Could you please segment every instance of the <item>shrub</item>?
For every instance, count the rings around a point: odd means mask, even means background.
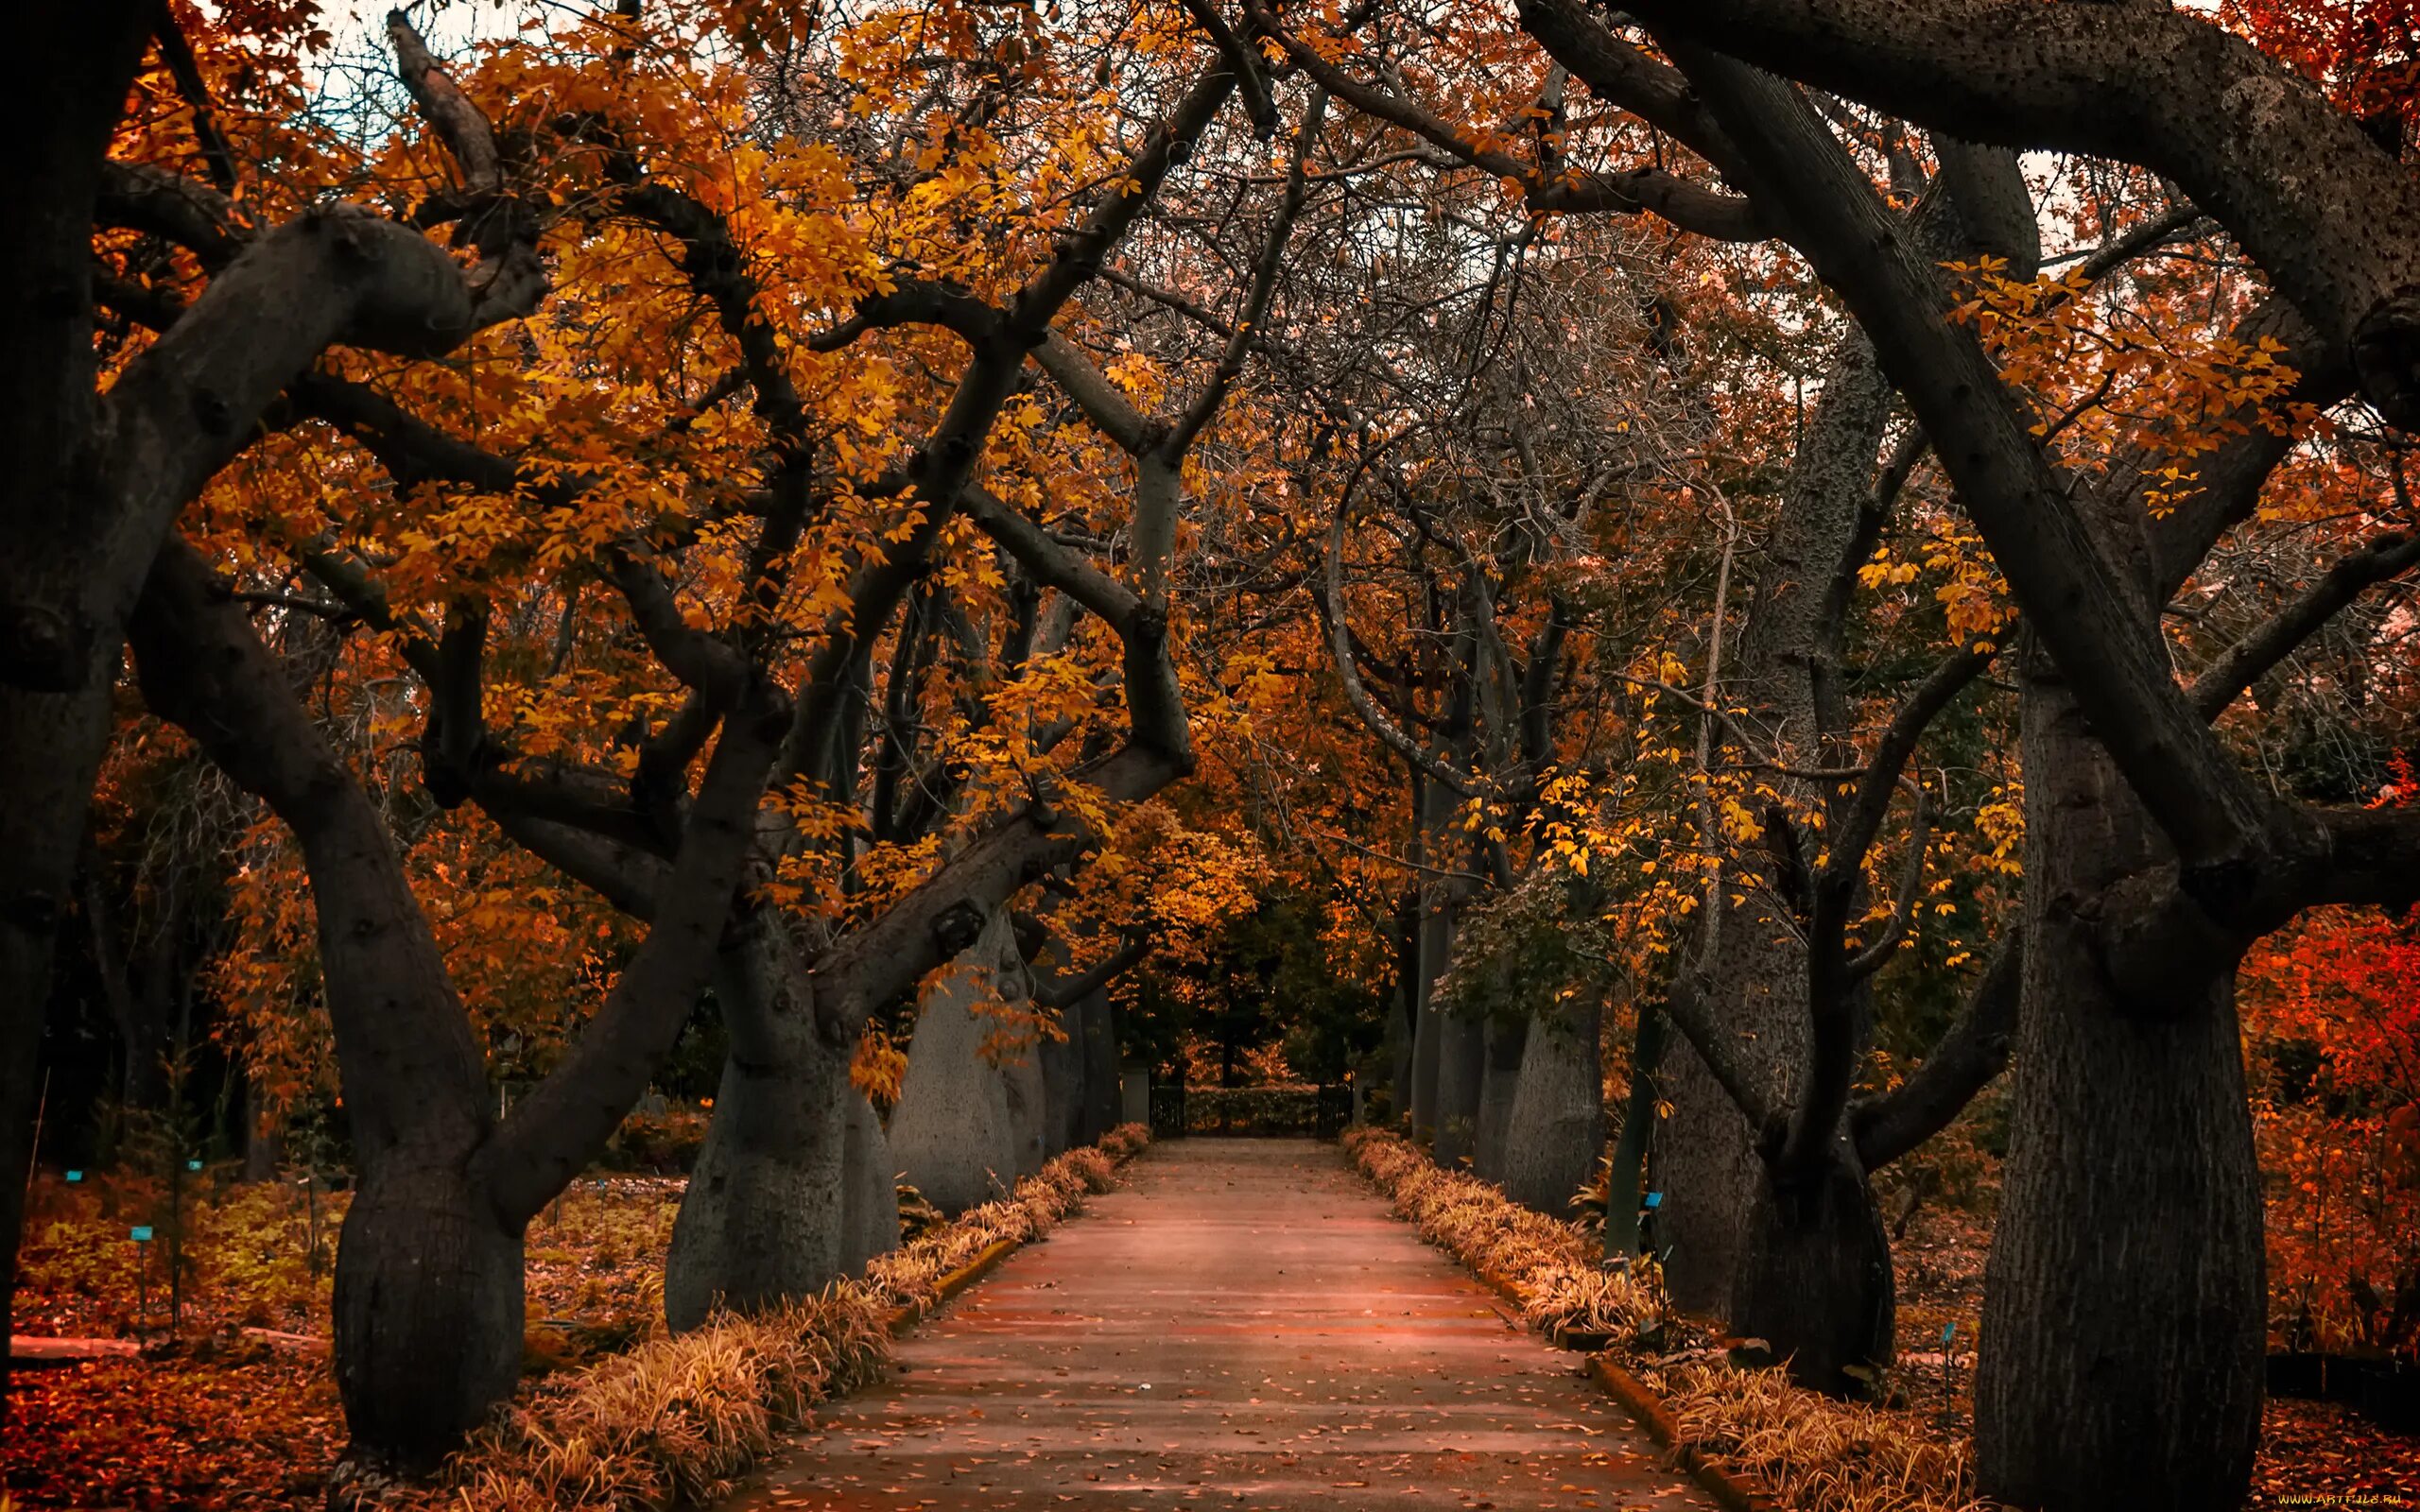
[[[1310,1135],[1317,1128],[1320,1089],[1307,1083],[1240,1088],[1197,1087],[1186,1089],[1184,1104],[1186,1130],[1190,1133],[1287,1135]]]
[[[672,1104],[658,1111],[633,1110],[615,1132],[600,1163],[611,1169],[648,1171],[662,1175],[683,1174],[693,1169],[705,1137],[710,1114],[705,1107]]]

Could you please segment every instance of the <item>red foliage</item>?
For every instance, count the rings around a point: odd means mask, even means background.
[[[2228,0],[2222,10],[2227,22],[2265,51],[2316,81],[2336,103],[2364,122],[2392,121],[2399,130],[2420,88],[2420,6],[2413,0]]]
[[[2420,909],[2397,919],[2377,910],[2327,909],[2312,911],[2258,946],[2246,959],[2240,981],[2241,1008],[2263,1170],[2268,1179],[2272,1314],[2282,1346],[2337,1350],[2386,1350],[2410,1354],[2420,1349]],[[2396,780],[2379,801],[2405,804],[2420,790],[2407,763],[2396,763]]]

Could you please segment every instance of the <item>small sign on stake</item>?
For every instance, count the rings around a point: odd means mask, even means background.
[[[138,1290],[137,1329],[147,1315],[147,1265],[143,1263],[141,1247],[152,1242],[154,1231],[152,1226],[134,1226],[130,1228],[130,1238],[138,1247],[137,1279]]]
[[[70,1184],[80,1184],[84,1179],[84,1172],[79,1169],[69,1169],[64,1174],[64,1180]]]
[[[1942,1424],[1947,1428],[1954,1417],[1955,1387],[1954,1383],[1955,1363],[1951,1351],[1957,1327],[1955,1319],[1945,1323],[1942,1332],[1942,1361],[1943,1376]]]
[[[200,1172],[203,1168],[203,1161],[199,1159],[190,1159],[185,1162],[185,1167],[188,1172]]]

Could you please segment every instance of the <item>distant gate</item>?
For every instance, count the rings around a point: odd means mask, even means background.
[[[1352,1088],[1349,1083],[1321,1084],[1318,1089],[1314,1133],[1320,1139],[1337,1139],[1351,1121],[1353,1110]]]
[[[1154,1084],[1150,1091],[1150,1125],[1154,1139],[1182,1138],[1186,1132],[1186,1089],[1182,1083],[1170,1085]]]

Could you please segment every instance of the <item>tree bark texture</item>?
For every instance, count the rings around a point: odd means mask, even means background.
[[[1829,679],[1829,586],[1853,573],[1860,510],[1870,495],[1890,393],[1864,336],[1851,332],[1837,350],[1793,468],[1744,630],[1736,676],[1725,677],[1726,697],[1748,708],[1747,725],[1793,765],[1823,765],[1822,730],[1840,727]],[[1766,1177],[1747,1122],[1685,1038],[1667,1048],[1665,1089],[1674,1111],[1652,1131],[1655,1181],[1664,1194],[1657,1215],[1657,1246],[1670,1250],[1665,1272],[1675,1302],[1685,1309],[1724,1313],[1733,1305],[1743,1220]],[[1796,1097],[1809,1045],[1808,965],[1805,943],[1786,903],[1755,875],[1726,877],[1706,1007],[1719,1031],[1741,1038],[1771,1106],[1789,1107]],[[1823,798],[1801,782],[1800,797],[1816,803]]]
[[[1046,1162],[1079,1143],[1079,1126],[1082,1112],[1085,1068],[1080,1003],[1051,1014],[1063,1039],[1046,1039],[1034,1048],[1042,1072],[1046,1097],[1042,1154]]]
[[[66,915],[92,789],[107,738],[110,691],[120,658],[116,626],[79,637],[57,607],[77,586],[37,549],[60,516],[92,518],[100,484],[92,305],[92,232],[104,157],[152,23],[151,8],[127,0],[97,0],[88,5],[34,8],[20,20],[19,43],[38,63],[0,97],[0,124],[22,148],[11,171],[9,229],[0,249],[0,852],[9,858],[8,879],[0,885],[0,1170],[20,1174],[0,1183],[0,1297],[12,1298],[39,1084],[39,1054],[56,931]],[[7,1422],[9,1364],[0,1359],[0,1428]]]
[[[1506,1165],[1506,1143],[1513,1102],[1517,1091],[1527,1040],[1536,1029],[1532,1020],[1525,1016],[1491,1015],[1483,1025],[1484,1052],[1473,1154],[1473,1171],[1485,1180],[1501,1181]]]
[[[1438,1046],[1433,1158],[1439,1165],[1450,1168],[1467,1164],[1475,1157],[1486,1058],[1486,1030],[1483,1017],[1472,1013],[1431,1010],[1431,1017],[1436,1026]]]
[[[2024,962],[2014,1052],[2012,1137],[1987,1275],[1976,1413],[1979,1468],[1986,1493],[2048,1512],[2181,1511],[2238,1505],[2247,1489],[2260,1420],[2266,1298],[2262,1202],[2245,1093],[2230,961],[2177,959],[2167,968],[2195,988],[2188,1012],[2149,1015],[2113,990],[2102,964],[2102,913],[2124,880],[2170,859],[2154,825],[2085,725],[2055,672],[2036,662],[2027,676],[2022,720],[2027,817]]]
[[[811,1294],[851,1267],[852,1236],[846,1154],[850,1100],[861,1100],[847,1080],[852,1047],[831,1043],[816,1019],[802,963],[778,914],[751,910],[734,930],[716,961],[715,988],[730,1040],[714,1112],[677,1217],[665,1270],[666,1321],[676,1332],[700,1327],[719,1306],[741,1312]]]
[[[1593,1000],[1576,1011],[1543,1016],[1530,1023],[1525,1039],[1502,1132],[1496,1178],[1513,1200],[1554,1218],[1569,1217],[1571,1199],[1586,1182],[1603,1144],[1601,1073],[1599,1052],[1599,1008]]]
[[[846,1183],[844,1246],[840,1265],[844,1274],[859,1274],[869,1261],[898,1246],[900,1239],[897,1178],[882,1120],[866,1096],[851,1089],[845,1097],[844,1179]]]
[[[1645,1244],[1640,1211],[1645,1186],[1648,1152],[1657,1122],[1665,1060],[1672,1032],[1659,1005],[1640,1003],[1633,1039],[1632,1073],[1621,1126],[1609,1156],[1602,1248],[1607,1262],[1627,1261],[1640,1254]]]
[[[1078,1143],[1094,1143],[1121,1121],[1117,1009],[1105,988],[1087,995],[1080,1005],[1084,1069]]]
[[[1007,913],[995,908],[975,942],[954,961],[948,973],[926,991],[908,1047],[908,1065],[889,1130],[892,1156],[909,1182],[943,1213],[953,1215],[1008,1193],[1019,1169],[1020,1147],[1006,1078],[979,1051],[999,1021],[977,1010],[979,1005],[1013,981],[1022,969]]]

